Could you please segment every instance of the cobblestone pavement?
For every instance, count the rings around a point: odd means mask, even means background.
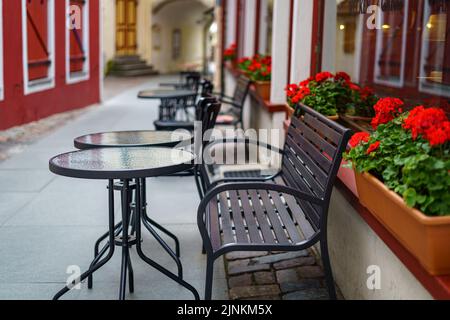
[[[226,255],[226,271],[228,276],[229,296],[230,300],[325,300],[329,299],[322,268],[317,264],[316,259],[312,253],[306,250],[299,252],[293,252],[272,254],[268,252],[239,252]],[[343,296],[338,291],[339,300]]]

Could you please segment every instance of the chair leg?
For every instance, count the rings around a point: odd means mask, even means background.
[[[321,256],[324,270],[325,274],[326,282],[329,294],[330,300],[336,300],[337,298],[334,279],[331,266],[329,255],[327,241],[323,239],[320,243],[321,247]]]
[[[205,300],[208,301],[212,300],[212,292],[213,280],[214,264],[214,260],[208,253],[207,262],[206,273],[205,292]]]

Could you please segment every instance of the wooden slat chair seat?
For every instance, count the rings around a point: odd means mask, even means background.
[[[310,108],[301,105],[297,108],[302,114],[292,118],[286,138],[280,172],[269,179],[226,179],[217,184],[207,186],[198,210],[198,224],[207,256],[207,269],[205,299],[211,299],[213,265],[215,260],[224,254],[235,251],[297,251],[304,250],[320,242],[321,256],[330,298],[335,300],[336,294],[327,245],[327,232],[328,210],[333,187],[351,131],[334,122]],[[196,169],[201,172],[206,169]]]
[[[296,200],[295,196],[276,191],[251,189],[253,190],[240,190],[226,191],[221,193],[211,200],[207,210],[209,234],[214,252],[218,252],[222,248],[231,245],[251,247],[252,251],[261,246],[263,251],[268,250],[268,245],[279,251],[282,245],[284,252],[295,248],[313,236],[318,229],[316,221],[310,221],[301,208],[305,204]],[[280,185],[285,185],[281,177],[277,177],[273,182]]]

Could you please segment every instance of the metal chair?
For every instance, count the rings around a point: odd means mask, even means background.
[[[157,120],[153,123],[157,131],[173,131],[178,129],[182,129],[190,131],[194,131],[194,120],[181,121],[174,119],[171,120],[167,119]],[[212,97],[210,96],[214,89],[214,85],[209,80],[203,80],[200,85],[200,93],[202,98]],[[197,114],[200,110],[201,112],[204,107],[201,103],[197,103],[194,114],[196,112],[195,121],[201,121],[202,117]],[[191,108],[188,105],[187,108]]]
[[[293,117],[286,139],[283,151],[279,151],[283,156],[281,170],[273,176],[256,181],[226,182],[207,190],[199,206],[197,223],[202,237],[207,260],[205,299],[211,300],[213,280],[213,269],[215,260],[227,253],[235,251],[268,251],[273,252],[306,250],[320,241],[321,255],[330,299],[337,299],[327,245],[327,231],[328,211],[333,187],[351,131],[330,120],[307,106],[299,106],[299,110],[303,113],[299,118]]]
[[[241,75],[238,79],[233,97],[230,97],[223,95],[219,98],[223,105],[228,106],[228,110],[223,112],[217,119],[217,125],[223,125],[239,127],[239,124],[242,129],[243,125],[243,111],[246,99],[249,93],[250,86],[252,82],[246,76]]]

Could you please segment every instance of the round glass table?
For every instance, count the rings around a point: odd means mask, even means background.
[[[175,132],[155,131],[124,131],[120,132],[111,132],[90,134],[79,137],[74,140],[74,144],[77,149],[85,150],[86,149],[118,147],[174,147],[188,143],[190,144],[192,137],[190,133],[179,131]]]
[[[177,132],[157,131],[124,131],[122,132],[112,132],[89,134],[74,139],[74,146],[78,149],[85,150],[101,148],[160,147],[183,147],[192,144],[192,134],[181,131]],[[161,245],[166,252],[170,255],[177,265],[179,278],[183,277],[183,267],[180,258],[181,255],[180,242],[177,236],[157,222],[148,215],[147,206],[146,179],[142,179],[141,183],[142,219],[144,225]],[[136,209],[136,184],[130,183],[131,192],[128,201],[133,210],[132,219],[135,218],[134,213]],[[152,226],[165,234],[175,242],[175,249],[173,250],[158,234],[154,234]],[[94,251],[95,255],[99,255],[99,248],[102,242],[107,239],[109,233],[106,233],[99,238],[95,244]],[[123,187],[123,181],[114,183],[114,190],[121,191]],[[93,283],[93,276],[88,276],[88,287],[92,289]],[[120,232],[122,226],[120,225],[117,230]]]
[[[196,91],[186,90],[155,89],[148,89],[150,90],[145,90],[138,93],[138,99],[154,99],[161,100],[161,104],[159,107],[159,120],[162,121],[176,120],[178,114],[183,114],[187,121],[191,116],[189,113],[189,108],[194,107],[197,99],[198,94]]]
[[[122,260],[119,299],[126,300],[127,275],[129,279],[129,292],[134,293],[134,275],[129,250],[135,245],[138,256],[149,265],[192,292],[196,300],[200,300],[197,290],[178,275],[174,274],[146,256],[142,249],[142,232],[141,228],[142,212],[142,182],[145,178],[177,173],[193,167],[194,154],[180,149],[138,147],[134,148],[106,148],[77,151],[63,154],[52,158],[49,162],[50,171],[60,176],[85,179],[101,179],[108,180],[109,214],[109,222],[108,241],[94,258],[89,269],[71,284],[66,286],[54,296],[54,300],[58,299],[80,283],[91,276],[112,259],[116,246],[122,247]],[[121,197],[122,221],[117,225],[115,221],[114,180],[122,180]],[[134,181],[136,191],[136,205],[135,218],[131,219],[131,207],[129,203],[129,198],[132,191],[131,186]],[[151,228],[153,236],[158,234]]]
[[[160,100],[167,99],[178,99],[190,96],[196,96],[197,92],[189,90],[185,90],[165,89],[161,89],[156,88],[158,89],[152,89],[140,91],[138,94],[138,98],[143,99],[156,99]]]

